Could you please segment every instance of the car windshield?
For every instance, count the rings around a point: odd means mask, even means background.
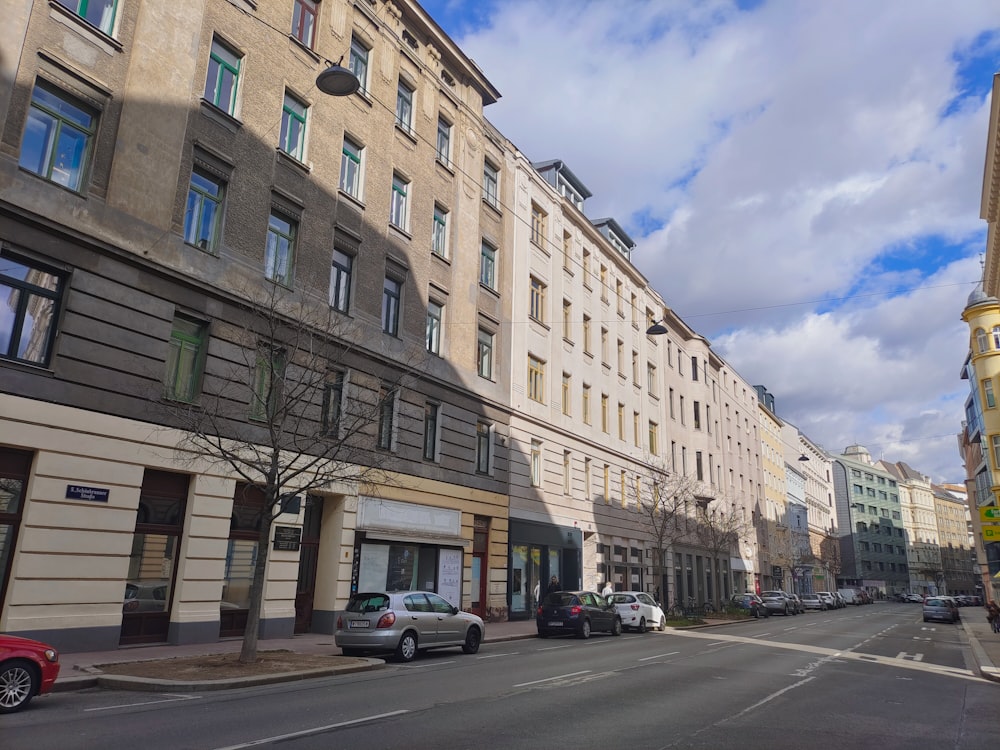
[[[566,592],[554,592],[546,596],[545,603],[552,606],[567,606],[577,604],[577,597],[573,594]]]
[[[388,609],[389,603],[389,597],[381,593],[359,593],[352,596],[347,606],[347,611],[359,613],[372,612]]]

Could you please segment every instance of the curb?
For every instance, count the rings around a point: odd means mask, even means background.
[[[989,657],[977,638],[966,624],[966,620],[964,618],[960,620],[964,632],[970,644],[975,659],[978,665],[980,676],[988,680],[1000,683],[1000,669],[994,667],[992,661]]]
[[[72,677],[56,681],[52,692],[65,692],[93,688],[147,692],[179,691],[188,692],[202,692],[251,687],[323,677],[372,671],[385,668],[385,661],[377,658],[356,658],[357,664],[327,667],[316,669],[237,678],[228,678],[206,681],[179,681],[105,674],[92,667],[93,674]]]

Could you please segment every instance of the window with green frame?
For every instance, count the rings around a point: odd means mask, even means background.
[[[274,419],[279,409],[281,402],[283,381],[285,370],[285,352],[281,350],[270,350],[262,345],[257,352],[257,358],[253,371],[253,381],[251,389],[250,418],[257,421],[268,421]]]
[[[117,0],[56,0],[59,4],[67,8],[104,33],[110,36],[114,28],[116,13]]]
[[[81,103],[51,85],[40,81],[33,89],[30,108],[19,155],[19,165],[45,179],[75,191],[80,191],[84,181],[96,131],[97,118],[94,112]]]
[[[205,86],[204,99],[231,116],[236,116],[237,93],[242,57],[216,39],[212,44]]]
[[[207,342],[207,324],[182,315],[175,315],[168,351],[164,376],[164,395],[167,399],[192,403],[198,394]]]
[[[220,178],[196,166],[191,173],[188,197],[185,210],[184,227],[184,239],[186,243],[212,253],[217,251],[221,225],[222,209],[225,192],[225,182]]]
[[[293,96],[285,93],[282,114],[279,148],[289,155],[300,161],[304,161],[305,155],[305,138],[308,107]]]
[[[294,220],[286,217],[272,209],[269,219],[265,255],[265,274],[268,279],[282,284],[289,285],[291,281],[294,260],[297,224]]]

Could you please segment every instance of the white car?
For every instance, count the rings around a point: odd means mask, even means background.
[[[818,597],[825,603],[827,609],[834,609],[839,608],[839,603],[832,593],[828,592],[817,592]]]
[[[642,632],[655,628],[660,631],[664,631],[666,624],[665,615],[661,607],[648,593],[635,591],[623,591],[614,593],[607,597],[608,602],[615,606],[620,616],[623,628],[632,629]]]

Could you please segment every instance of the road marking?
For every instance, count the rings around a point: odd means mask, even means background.
[[[717,723],[722,723],[726,721],[730,721],[734,719],[738,719],[765,704],[789,691],[797,688],[816,678],[814,677],[808,677],[806,678],[775,692],[731,717],[724,719]]]
[[[923,653],[918,653],[910,654],[906,652],[899,652],[895,658],[899,659],[903,659],[915,661],[923,661]]]
[[[534,681],[512,685],[516,688],[533,685],[556,680],[565,679],[571,677],[587,674],[591,672],[591,670],[585,670],[583,671],[552,677]]]
[[[438,662],[410,663],[412,664],[399,665],[399,668],[408,669],[419,669],[431,667],[456,663],[455,660],[448,660],[450,661]]]
[[[932,638],[928,637],[912,636],[913,640],[928,641],[932,641]]]
[[[215,750],[237,750],[283,741],[289,739],[309,736],[322,733],[330,730],[359,724],[409,713],[409,710],[398,710],[385,713],[313,728],[256,740],[245,743],[218,748]]]
[[[772,634],[769,630],[768,632],[758,634],[754,637],[759,638],[768,636]]]
[[[567,648],[571,647],[568,645],[562,645],[556,646],[545,647],[537,649],[539,651],[555,650],[560,649]]]
[[[491,655],[481,656],[477,656],[477,659],[488,659],[517,655],[521,652],[511,652],[509,653],[504,653]]]
[[[670,652],[654,656],[644,657],[637,660],[640,662],[662,658],[663,658],[680,653],[679,651]]]
[[[127,704],[121,704],[110,706],[84,709],[85,712],[93,712],[140,706],[179,701],[199,699],[199,696],[172,695],[163,699]]]

